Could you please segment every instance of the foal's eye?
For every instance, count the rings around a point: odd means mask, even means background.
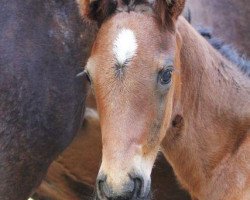
[[[84,73],[87,81],[91,84],[91,79],[89,74],[86,70],[85,73]]]
[[[162,85],[166,85],[170,83],[171,82],[172,74],[173,69],[172,68],[174,67],[170,67],[162,69],[159,73],[159,80]]]

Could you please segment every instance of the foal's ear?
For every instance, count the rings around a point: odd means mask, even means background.
[[[117,1],[115,0],[77,0],[79,5],[80,11],[83,16],[88,19],[96,21],[99,25],[107,18],[115,12],[117,5]]]
[[[154,10],[157,17],[163,27],[170,25],[170,26],[174,25],[175,22],[179,16],[182,12],[184,8],[185,4],[185,0],[155,0],[154,5]]]

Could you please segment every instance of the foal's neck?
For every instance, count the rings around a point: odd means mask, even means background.
[[[238,67],[226,59],[216,50],[202,37],[183,19],[181,18],[178,25],[178,30],[182,39],[182,43],[180,59],[182,64],[181,69],[182,91],[182,97],[181,102],[190,116],[190,111],[194,114],[201,113],[208,117],[212,117],[224,114],[227,116],[232,113],[232,117],[238,118],[249,116],[250,109],[249,106],[249,95],[250,90],[249,86],[250,80],[247,76],[243,74]],[[206,111],[211,114],[208,116],[204,111]],[[208,106],[208,110],[206,110],[204,106]],[[218,112],[211,112],[216,111]],[[227,113],[220,113],[225,112]]]
[[[236,161],[242,155],[246,155],[248,150],[242,149],[246,143],[250,144],[249,138],[250,123],[250,107],[249,100],[250,98],[249,79],[235,66],[224,58],[199,35],[184,19],[180,18],[178,22],[178,31],[182,39],[182,44],[180,56],[182,65],[180,70],[181,88],[181,93],[177,94],[179,97],[179,101],[173,109],[173,120],[177,116],[183,118],[181,126],[171,127],[163,143],[164,153],[172,165],[180,181],[184,187],[197,197],[203,199],[213,199],[226,198],[225,194],[231,185],[237,184],[236,175],[234,169],[239,166]],[[219,184],[226,184],[225,176],[230,176],[231,183],[224,188]],[[177,134],[170,140],[169,135]],[[220,191],[216,191],[216,186],[220,187]],[[227,199],[235,197],[230,195]],[[230,165],[230,169],[226,168]]]

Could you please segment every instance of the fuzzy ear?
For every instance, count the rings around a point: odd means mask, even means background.
[[[107,18],[115,12],[117,5],[117,1],[115,0],[77,0],[78,4],[79,4],[80,12],[85,18],[96,21],[98,24],[99,25]]]
[[[185,4],[185,0],[155,0],[154,5],[154,10],[157,17],[159,21],[163,27],[169,26],[173,26],[175,22],[179,16],[182,12],[184,8]]]

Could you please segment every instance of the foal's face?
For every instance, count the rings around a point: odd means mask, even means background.
[[[174,34],[166,31],[162,32],[160,31],[154,18],[146,15],[131,12],[129,13],[121,13],[116,15],[102,25],[93,48],[92,53],[86,68],[89,74],[96,97],[101,124],[103,143],[103,152],[102,163],[97,182],[98,192],[99,198],[108,199],[115,199],[121,197],[124,199],[145,199],[149,195],[150,181],[150,174],[160,145],[170,121],[172,108],[174,90],[173,87],[176,81],[175,68],[175,49],[176,43]]]

